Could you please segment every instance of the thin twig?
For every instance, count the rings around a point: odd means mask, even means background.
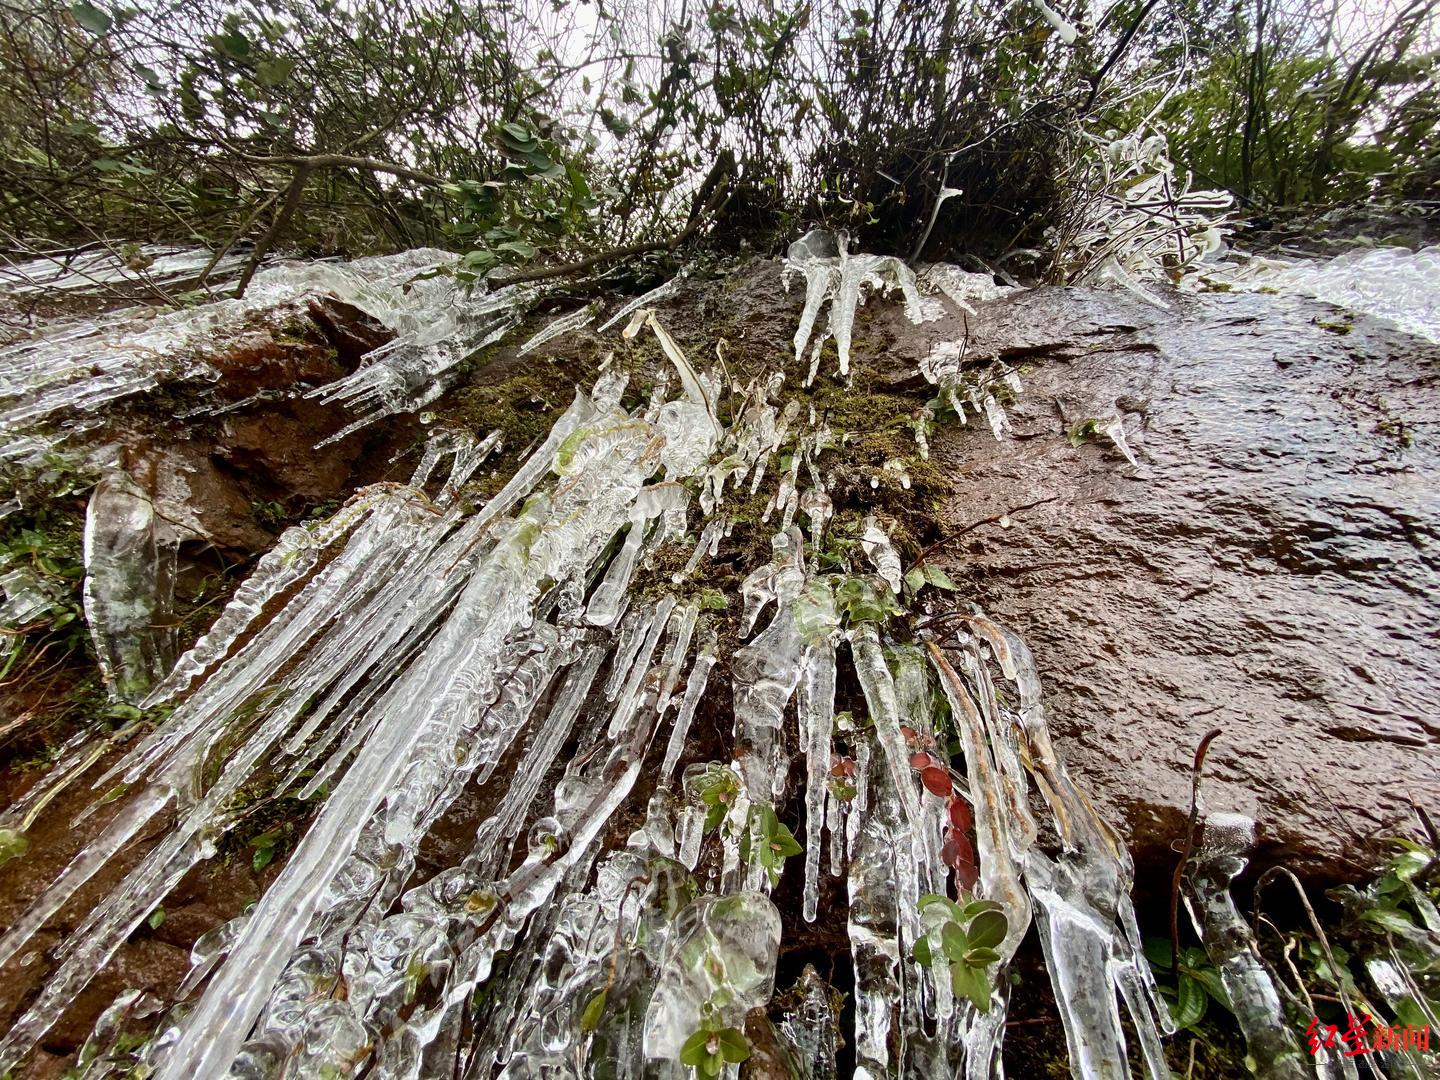
[[[1172,969],[1178,973],[1180,962],[1178,923],[1179,896],[1186,866],[1193,851],[1195,827],[1199,804],[1199,788],[1205,758],[1212,741],[1223,733],[1221,728],[1213,728],[1202,738],[1197,748],[1192,766],[1192,785],[1191,800],[1182,850],[1172,880],[1169,915],[1170,919],[1170,936],[1172,948]]]

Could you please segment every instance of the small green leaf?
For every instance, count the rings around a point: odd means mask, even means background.
[[[983,947],[972,947],[964,956],[964,961],[972,966],[983,966],[998,962],[1000,958],[999,954],[993,948]]]
[[[1145,955],[1152,967],[1164,971],[1169,971],[1173,966],[1173,960],[1171,943],[1168,939],[1152,936],[1144,939],[1143,950]]]
[[[1234,1010],[1229,998],[1228,993],[1218,972],[1215,968],[1207,965],[1198,967],[1186,967],[1182,966],[1181,977],[1189,976],[1202,985],[1211,998],[1232,1014]]]
[[[975,916],[968,926],[968,936],[972,947],[991,948],[999,945],[1005,938],[1008,928],[1008,921],[1002,912],[996,911],[984,911]]]
[[[529,259],[534,258],[538,251],[534,246],[523,241],[516,240],[497,244],[497,250],[511,253],[523,259]]]
[[[133,69],[150,90],[163,90],[163,84],[159,75],[155,70],[141,63],[136,63]]]
[[[149,926],[152,930],[158,929],[164,922],[166,917],[166,913],[163,907],[157,907],[149,916],[146,921]]]
[[[256,77],[261,84],[268,87],[278,86],[288,81],[295,67],[295,60],[287,57],[278,57],[270,60],[263,61],[256,65]]]
[[[726,610],[729,604],[723,593],[715,589],[704,589],[700,595],[699,602],[701,610]]]
[[[251,42],[242,34],[233,30],[225,34],[213,37],[211,41],[220,51],[236,59],[245,59],[251,51]]]
[[[71,5],[71,13],[84,29],[95,35],[102,35],[108,31],[114,23],[109,14],[87,0],[79,0]]]
[[[969,966],[963,963],[952,963],[950,969],[952,988],[957,996],[971,1001],[977,1009],[983,1012],[990,1009],[990,981],[984,969]]]
[[[928,907],[939,905],[945,908],[948,917],[956,921],[963,921],[963,911],[955,902],[940,894],[928,894],[921,897],[917,906],[919,911],[924,912]]]
[[[909,588],[911,592],[917,592],[923,587],[926,582],[926,576],[923,569],[916,567],[908,571],[904,577],[904,582]]]
[[[970,919],[982,912],[989,911],[996,911],[1003,912],[1003,905],[995,901],[986,899],[979,899],[968,902],[964,907],[962,915],[963,919]]]
[[[594,1032],[598,1026],[605,1009],[609,989],[602,989],[591,998],[583,1010],[580,1020],[581,1031],[588,1034]]]
[[[700,1064],[710,1056],[707,1049],[707,1045],[711,1032],[702,1028],[692,1033],[682,1045],[680,1052],[680,1060],[683,1064],[698,1068]]]
[[[922,936],[915,941],[912,952],[913,958],[920,966],[928,968],[933,964],[933,953],[927,936]]]
[[[257,873],[263,870],[273,859],[275,852],[274,847],[263,847],[256,850],[252,859],[252,869]]]
[[[1422,1027],[1429,1023],[1428,1019],[1424,1011],[1413,997],[1406,997],[1399,1000],[1396,1005],[1395,1011],[1397,1023],[1414,1027]]]
[[[950,961],[958,961],[963,959],[965,953],[969,951],[971,944],[965,933],[956,922],[947,922],[941,928],[941,939],[943,952]]]
[[[1179,1028],[1191,1028],[1202,1019],[1206,1010],[1208,999],[1204,988],[1198,981],[1182,973],[1179,977],[1177,998],[1170,1005],[1172,1017]]]
[[[957,591],[958,587],[948,575],[938,566],[927,563],[924,568],[925,576],[929,583],[943,590],[952,591]]]
[[[748,1059],[750,1055],[750,1048],[742,1032],[738,1029],[731,1027],[718,1032],[720,1055],[727,1063],[739,1063]]]
[[[499,261],[497,256],[491,251],[487,249],[478,249],[467,253],[461,260],[464,267],[477,273],[484,273],[494,267]]]
[[[1378,925],[1389,931],[1405,934],[1413,932],[1416,928],[1412,919],[1405,913],[1395,909],[1385,908],[1372,908],[1361,913],[1360,918]]]

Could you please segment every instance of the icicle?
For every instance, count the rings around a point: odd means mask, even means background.
[[[717,637],[714,630],[707,627],[704,632],[700,646],[688,676],[685,693],[675,721],[660,773],[660,783],[668,783],[683,752],[693,718],[707,687],[710,672],[716,661]]]
[[[101,671],[113,698],[132,703],[143,698],[145,691],[168,674],[176,653],[176,634],[171,619],[178,539],[168,525],[158,519],[149,495],[123,472],[116,471],[100,481],[91,497],[87,511],[84,538],[85,579],[84,605]]]
[[[1249,924],[1239,913],[1229,891],[1231,882],[1244,868],[1254,841],[1254,820],[1237,814],[1213,813],[1205,818],[1200,847],[1186,876],[1187,896],[1210,961],[1218,970],[1255,1067],[1255,1074],[1285,1080],[1301,1080],[1312,1075],[1287,1020],[1282,1002],[1256,946]]]
[[[1116,413],[1099,425],[1099,429],[1123,455],[1131,466],[1139,469],[1139,464],[1128,444],[1122,418]]]
[[[899,812],[898,799],[892,779],[883,768],[872,775],[866,755],[858,760],[860,767],[857,778],[869,795],[863,812],[850,815],[856,829],[850,852],[848,933],[854,965],[856,1077],[860,1080],[878,1080],[898,1073],[903,1075],[902,1061],[891,1061],[892,1017],[901,996],[899,973],[901,964],[897,920],[898,899],[894,892],[895,826]]]
[[[688,269],[682,269],[672,279],[657,287],[626,303],[610,318],[597,329],[596,334],[604,334],[638,309],[651,307],[658,301],[673,295],[688,275]]]
[[[834,647],[828,636],[835,630],[833,622],[830,630],[806,649],[798,691],[797,710],[807,763],[805,871],[803,914],[806,921],[814,922],[817,916],[822,833],[828,778],[831,762],[831,735],[836,677]]]
[[[579,309],[556,318],[521,345],[517,351],[517,356],[524,356],[546,343],[566,334],[582,328],[594,319],[597,305],[592,303]]]
[[[783,1015],[780,1024],[781,1034],[790,1048],[802,1080],[836,1080],[835,1058],[840,1037],[840,1019],[833,1004],[838,993],[818,975],[813,966],[807,964],[796,986],[799,994],[798,1004]]]
[[[901,577],[902,567],[899,557],[892,546],[888,535],[875,518],[871,516],[864,520],[861,541],[862,548],[876,570],[897,596],[900,592],[902,585]]]
[[[685,658],[699,613],[699,605],[687,604],[676,609],[672,618],[672,632],[661,663],[662,677],[657,700],[657,713],[662,720],[669,708],[674,690]]]
[[[725,517],[710,520],[701,532],[694,549],[683,569],[672,575],[672,583],[679,585],[692,575],[702,559],[708,554],[714,556],[714,546],[718,541],[725,527]]]

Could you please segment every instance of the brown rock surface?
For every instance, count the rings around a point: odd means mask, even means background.
[[[1354,874],[1346,859],[1408,814],[1407,799],[1440,806],[1439,705],[1440,557],[1440,349],[1360,318],[1349,333],[1335,333],[1335,310],[1308,301],[1265,295],[1180,296],[1168,313],[1115,293],[1049,288],[991,303],[970,321],[971,356],[1003,355],[1028,366],[1024,392],[1011,410],[1016,437],[998,443],[974,423],[933,440],[935,461],[950,477],[948,566],[966,595],[1026,636],[1038,661],[1057,747],[1105,813],[1131,837],[1138,859],[1167,859],[1188,807],[1190,758],[1206,730],[1224,729],[1208,758],[1205,804],[1252,814],[1259,824],[1260,862],[1285,861],[1323,879]],[[1073,446],[1066,433],[1085,418],[1105,416],[1119,412],[1141,467],[1134,469],[1102,435]]]

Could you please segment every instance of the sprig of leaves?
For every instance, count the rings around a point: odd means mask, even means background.
[[[1008,931],[1008,919],[999,903],[988,900],[971,900],[963,905],[938,894],[930,894],[920,898],[919,909],[927,926],[927,933],[914,943],[913,959],[925,968],[944,964],[948,969],[952,988],[957,997],[968,999],[980,1012],[988,1011],[991,1003],[992,966],[999,962],[1000,956],[996,949],[1004,940]]]
[[[689,1036],[681,1047],[680,1059],[683,1064],[695,1069],[700,1076],[709,1077],[718,1076],[727,1063],[742,1063],[750,1057],[750,1048],[742,1032],[735,1027],[719,1027],[717,1021],[708,1021],[716,1026],[702,1026]]]
[[[772,886],[778,884],[786,858],[802,853],[803,849],[788,828],[779,821],[774,809],[768,804],[752,806],[745,833],[740,842],[740,857],[745,863],[756,862],[766,870]]]

